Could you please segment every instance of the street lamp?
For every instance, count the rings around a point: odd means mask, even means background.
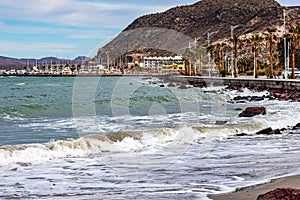
[[[201,37],[197,37],[199,38],[195,38],[194,43],[195,53],[195,57],[197,57],[197,43],[200,38],[201,40]],[[201,52],[199,52],[199,68],[200,74],[202,74],[201,63]],[[195,61],[194,71],[195,69],[195,77],[197,74],[197,66],[195,65],[197,65]],[[196,60],[197,62],[197,59]]]
[[[199,38],[195,38],[194,43],[194,47],[196,50],[197,46],[197,43],[200,38],[201,40],[201,37],[197,37]]]
[[[233,50],[233,41],[234,37],[233,39],[233,33],[234,29],[242,25],[234,25],[236,26],[231,26],[231,40],[232,38],[231,46],[232,50],[231,55],[231,66],[232,76],[234,79],[234,72],[233,57],[234,59]]]
[[[109,51],[106,52],[107,56],[107,66],[110,71],[110,62]]]
[[[210,36],[218,32],[219,31],[216,31],[212,32],[208,32],[207,36],[208,34],[208,48],[210,45]],[[211,60],[210,56],[208,53],[208,59],[209,71],[209,75],[211,78],[211,65],[210,67]]]
[[[285,9],[283,10],[284,24],[284,69],[285,67],[284,74],[285,72],[284,76],[285,80],[287,78],[286,69],[288,64],[287,63],[287,56],[286,41],[286,17],[290,12],[294,10],[298,10],[298,8],[293,8],[295,9],[285,10]]]

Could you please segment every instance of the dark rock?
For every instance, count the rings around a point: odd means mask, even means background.
[[[285,128],[283,128],[279,130],[282,132],[288,130]]]
[[[215,125],[225,125],[227,122],[228,121],[216,121]]]
[[[242,104],[240,103],[245,103],[247,102],[242,100],[241,101],[237,101],[234,103]]]
[[[274,130],[273,131],[268,134],[270,135],[277,135],[282,134],[280,130],[278,129]]]
[[[191,83],[193,84],[189,83],[195,87],[203,88],[207,87],[206,83],[204,82],[201,82],[197,83]]]
[[[170,87],[174,87],[177,86],[173,83],[170,83],[166,86]]]
[[[233,110],[239,111],[242,111],[244,109],[240,108],[237,108]]]
[[[233,98],[234,101],[247,100],[250,98],[246,96],[241,97],[243,96],[238,96]]]
[[[165,87],[165,85],[161,84],[160,87]]]
[[[239,114],[239,117],[252,117],[256,115],[261,115],[259,114],[265,115],[266,113],[266,108],[264,107],[249,107],[245,109],[246,110]]]
[[[299,200],[300,198],[300,191],[299,189],[287,188],[278,188],[278,189],[271,191],[265,194],[259,195],[257,199],[258,200]]]
[[[254,97],[251,97],[250,101],[263,101],[264,99],[264,97],[252,96]]]
[[[270,127],[265,129],[264,129],[257,132],[256,135],[270,135],[273,131],[274,130]]]
[[[182,89],[187,89],[189,88],[185,85],[181,85],[177,88]]]
[[[296,130],[300,129],[300,123],[299,123],[293,127],[292,130]]]
[[[241,137],[248,136],[248,134],[244,133],[239,133],[241,134],[236,134],[237,137]]]
[[[277,135],[281,134],[281,131],[278,129],[274,130],[270,127],[265,129],[264,129],[256,133],[258,135]]]

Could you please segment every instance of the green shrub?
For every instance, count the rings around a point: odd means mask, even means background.
[[[257,75],[260,76],[265,76],[266,74],[266,70],[262,69],[264,70],[257,70]]]
[[[248,76],[250,76],[254,74],[253,70],[249,70],[251,71],[247,71],[246,74]]]
[[[230,75],[229,74],[227,70],[222,70],[221,72],[220,70],[221,77],[226,77],[226,75]]]

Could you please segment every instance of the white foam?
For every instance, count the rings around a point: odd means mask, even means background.
[[[93,135],[77,139],[73,139],[66,141],[55,141],[43,144],[37,144],[13,146],[5,146],[0,148],[0,161],[1,165],[17,162],[26,162],[43,161],[67,157],[67,156],[76,157],[82,157],[91,154],[97,154],[103,152],[123,152],[158,151],[163,147],[175,145],[182,143],[191,142],[196,135],[190,135],[190,132],[196,133],[193,129],[184,127],[185,128],[171,129],[161,129],[153,132],[133,133],[131,137],[129,132],[125,137],[100,135]],[[117,141],[110,140],[110,137],[116,137]]]
[[[235,90],[226,91],[226,94],[231,96],[231,98],[238,96],[243,96],[241,97],[248,96],[260,96],[260,97],[269,95],[269,92],[267,91],[256,92],[248,89],[249,88],[243,88],[241,91]]]
[[[17,83],[14,85],[18,86],[22,86],[27,84],[25,83]]]

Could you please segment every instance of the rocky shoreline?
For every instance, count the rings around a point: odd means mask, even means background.
[[[235,192],[226,194],[215,195],[209,196],[210,199],[217,200],[256,200],[254,199],[261,200],[296,200],[300,199],[300,177],[299,175],[297,176],[292,176],[275,179],[274,179],[267,183],[238,189]]]
[[[266,99],[269,100],[290,101],[295,102],[300,102],[300,92],[297,90],[270,89],[265,87],[253,87],[248,89],[255,92],[261,92],[268,91],[269,95],[259,96],[240,96],[234,97],[231,103],[246,103],[246,101],[261,101]],[[268,190],[262,191],[254,196],[258,200],[284,199],[289,200],[300,199],[300,192],[299,187],[295,187],[295,186],[291,184],[284,188],[283,185],[278,184],[277,186],[273,188]],[[274,130],[270,127],[261,130],[255,133],[255,135],[279,135],[283,133],[283,131],[290,131],[289,134],[300,133],[300,123],[293,126],[286,128],[278,129]],[[239,117],[252,117],[256,115],[261,115],[259,114],[266,115],[266,107],[247,107],[243,112],[239,114]],[[242,91],[244,88],[234,85],[228,85],[225,90],[231,90]],[[233,199],[233,196],[230,194],[226,196],[220,196],[222,200]],[[248,136],[248,134],[243,133],[235,135],[241,137]],[[245,198],[246,194],[241,193],[238,198]],[[246,192],[247,193],[255,193],[254,191]],[[218,198],[212,198],[216,200],[220,198]]]
[[[259,101],[267,99],[270,100],[291,101],[296,102],[300,102],[300,91],[296,89],[292,90],[282,89],[272,89],[267,87],[255,86],[246,87],[253,92],[261,92],[266,91],[270,94],[260,97],[256,96],[242,96],[244,97],[239,96],[234,98],[233,101],[241,101],[236,103],[242,103],[245,101]],[[162,88],[163,87],[167,86],[168,87],[177,87],[180,89],[186,89],[191,87],[200,88],[204,88],[208,87],[207,82],[205,81],[195,81],[183,79],[177,79],[171,76],[154,76],[160,80],[154,84],[160,84]],[[224,85],[226,86],[225,90],[230,90],[243,91],[244,87],[240,85],[232,84],[228,84],[230,85]]]
[[[251,96],[245,97],[237,97],[233,100],[243,100],[258,101],[266,99],[273,100],[287,101],[300,102],[300,91],[296,90],[292,90],[274,89],[270,89],[266,87],[248,87],[248,89],[255,92],[259,92],[268,91],[269,95],[260,97]],[[233,85],[229,85],[225,88],[228,90],[234,90],[241,91],[243,88],[240,86]]]
[[[267,94],[262,96],[237,96],[230,100],[229,103],[236,103],[257,102],[267,100],[289,101],[294,102],[300,102],[300,91],[296,90],[276,89],[271,89],[266,87],[256,86],[251,87],[247,87],[250,91],[257,92],[267,92]],[[176,87],[179,89],[186,89],[194,87],[195,88],[204,88],[208,87],[206,81],[187,81],[184,79],[175,79],[171,76],[156,76],[159,81],[151,82],[150,83],[159,85],[161,87]],[[289,127],[273,130],[270,126],[257,132],[256,135],[265,135],[282,134],[283,131],[291,130],[292,131],[300,132],[300,123],[296,124]],[[264,115],[268,113],[267,112],[265,107],[248,107],[239,114],[239,117],[253,117],[260,114]],[[225,86],[225,91],[238,91],[242,92],[245,88],[245,87],[234,84],[230,84]],[[247,136],[248,134],[242,133],[236,136]],[[226,122],[222,123],[216,122],[216,124],[224,125]]]
[[[266,186],[265,190],[259,190],[242,192],[242,193],[238,191],[231,194],[228,194],[215,196],[211,197],[216,200],[223,199],[221,200],[232,199],[256,199],[260,200],[279,199],[300,199],[300,187],[295,187],[295,185],[288,182],[288,187],[283,187],[284,185],[277,184],[272,189]],[[257,102],[267,100],[289,101],[294,102],[300,102],[300,91],[296,90],[275,89],[271,89],[266,87],[255,86],[253,87],[247,87],[250,91],[257,92],[267,92],[267,94],[262,96],[237,96],[230,100],[229,103],[238,103]],[[180,89],[186,89],[192,87],[196,87],[203,88],[207,87],[206,82],[188,82],[188,85],[184,82],[176,81],[167,77],[160,77],[160,81],[159,83],[161,87],[177,87]],[[274,130],[270,127],[267,127],[255,133],[254,135],[279,135],[286,131],[290,134],[296,134],[300,133],[300,123],[289,127]],[[265,107],[261,107],[248,107],[244,110],[240,109],[241,111],[238,117],[253,117],[256,115],[266,115],[267,111]],[[225,90],[238,91],[242,92],[245,88],[241,86],[230,84],[225,87]],[[241,134],[234,135],[238,137],[253,136],[246,133],[239,133]],[[215,124],[225,125],[222,123],[217,123]],[[300,182],[297,177],[296,181]],[[250,197],[249,192],[252,196]]]

